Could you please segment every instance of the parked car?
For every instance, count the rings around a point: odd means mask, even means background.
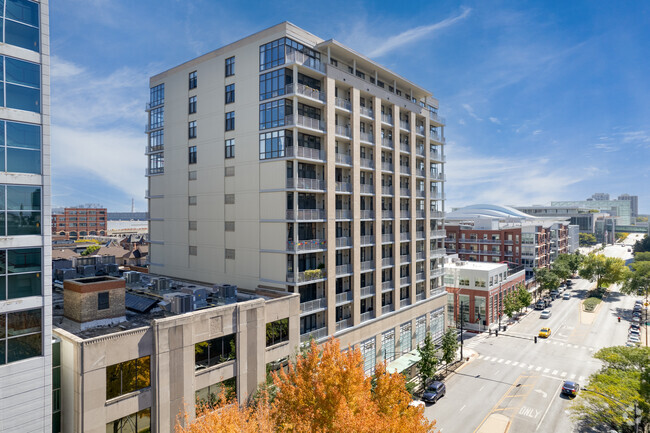
[[[562,387],[561,393],[571,397],[575,397],[578,393],[580,389],[580,387],[578,383],[571,381],[565,381]]]
[[[444,396],[446,392],[446,387],[444,383],[439,381],[435,381],[426,387],[424,394],[423,392],[422,400],[429,403],[436,403],[438,399]]]
[[[638,317],[633,317],[632,320],[634,322],[638,322],[636,323],[640,322],[640,318]]]
[[[640,330],[638,329],[631,328],[628,333],[628,335],[633,335],[640,336]]]
[[[540,314],[540,318],[545,319],[550,318],[551,314],[551,311],[549,310],[545,310]]]
[[[563,300],[567,300],[571,298],[571,297],[570,293],[566,292],[563,295]]]
[[[547,327],[543,327],[539,332],[538,336],[541,337],[546,338],[550,337],[551,333],[551,329]]]
[[[636,343],[640,343],[641,342],[640,337],[632,335],[629,335],[628,338],[628,342]]]
[[[552,299],[549,297],[545,298],[544,299],[545,305],[546,307],[550,307],[552,304]]]
[[[634,329],[638,330],[640,329],[640,325],[635,323],[631,323],[633,324],[630,324],[630,329]]]
[[[546,304],[542,299],[535,304],[535,309],[538,310],[543,310],[546,306]]]
[[[552,299],[555,299],[559,294],[560,293],[556,290],[554,290],[550,292],[550,295]]]
[[[571,286],[573,284],[572,280],[567,280],[566,284],[567,286]]]

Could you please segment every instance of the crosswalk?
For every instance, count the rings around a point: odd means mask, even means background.
[[[526,371],[538,373],[554,377],[555,378],[565,380],[576,380],[580,383],[584,383],[586,378],[582,376],[557,369],[553,369],[548,367],[540,366],[523,362],[515,361],[493,356],[479,355],[477,359],[489,362],[494,362],[498,364],[507,365],[511,367],[516,367]]]
[[[597,350],[597,348],[581,345],[574,344],[558,340],[538,338],[538,344],[542,344],[555,345],[562,347],[587,350],[593,352]],[[479,345],[484,342],[485,338],[474,337],[464,343],[464,346],[471,349]]]

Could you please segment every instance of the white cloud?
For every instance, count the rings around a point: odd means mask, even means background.
[[[458,120],[458,122],[460,125],[464,125],[466,124],[465,120],[461,118],[461,119]]]
[[[493,123],[498,124],[500,125],[501,123],[499,119],[495,117],[489,117],[489,120]]]
[[[368,54],[369,57],[380,57],[395,49],[407,44],[421,39],[437,31],[450,26],[466,18],[472,10],[469,8],[464,8],[461,14],[430,25],[417,27],[405,31],[397,35],[392,36],[387,39]]]
[[[542,133],[543,131],[539,129],[532,132],[534,133],[531,134],[535,135],[538,135]]]
[[[66,79],[77,76],[84,72],[83,68],[70,62],[64,60],[57,56],[51,56],[51,65],[50,72],[52,80]]]
[[[471,117],[479,121],[480,121],[484,120],[476,115],[472,106],[466,103],[465,103],[461,105]]]

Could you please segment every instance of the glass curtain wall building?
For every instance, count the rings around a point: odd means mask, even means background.
[[[51,260],[49,139],[50,117],[49,94],[49,18],[48,1],[5,0],[0,2],[0,76],[0,431],[40,432],[52,430],[51,266],[46,266]]]

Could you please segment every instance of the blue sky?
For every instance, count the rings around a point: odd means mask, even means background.
[[[146,210],[144,108],[148,98],[148,78],[152,75],[282,21],[289,21],[325,39],[333,38],[370,57],[399,74],[429,89],[440,101],[440,114],[447,118],[447,208],[475,203],[527,205],[588,198],[594,192],[638,194],[640,212],[650,214],[650,3],[646,2],[536,1],[401,2],[329,0],[324,8],[324,2],[180,0],[57,0],[50,3],[52,111],[52,177],[54,206],[100,203],[115,211],[129,210],[134,197],[136,210]]]

